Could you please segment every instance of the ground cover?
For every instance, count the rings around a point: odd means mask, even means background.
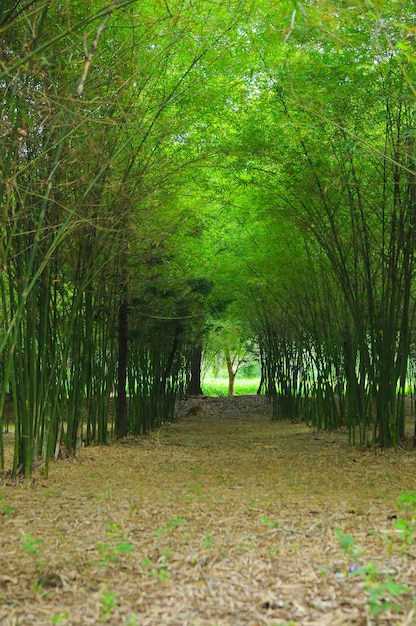
[[[203,378],[201,383],[203,392],[208,396],[228,396],[228,384],[229,386],[228,376],[222,376],[222,377],[206,374]],[[260,376],[257,378],[246,378],[242,376],[237,376],[235,380],[234,389],[234,395],[238,396],[241,395],[249,395],[256,394],[260,383]]]
[[[408,626],[415,623],[416,548],[413,543],[415,523],[411,494],[407,509],[398,509],[397,497],[416,488],[415,468],[416,454],[411,448],[385,451],[348,447],[346,434],[317,432],[302,424],[271,422],[271,408],[265,399],[243,397],[185,401],[178,408],[179,420],[144,438],[129,439],[103,447],[84,448],[77,460],[63,459],[51,464],[49,478],[43,478],[40,466],[29,488],[12,483],[6,474],[0,478],[0,624],[5,625],[96,624],[158,626],[362,625],[381,624]]]

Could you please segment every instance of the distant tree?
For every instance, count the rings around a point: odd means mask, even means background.
[[[236,377],[241,368],[251,360],[255,359],[255,343],[253,339],[253,329],[248,325],[246,321],[239,319],[236,312],[233,313],[234,306],[232,304],[223,315],[218,319],[213,321],[206,343],[204,357],[207,363],[214,363],[216,368],[221,365],[225,365],[228,375],[228,395],[233,397]]]

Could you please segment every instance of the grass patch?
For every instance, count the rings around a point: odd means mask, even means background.
[[[207,374],[202,381],[202,389],[204,394],[208,396],[228,396],[228,377],[215,377]],[[237,377],[235,381],[234,391],[234,395],[243,395],[256,394],[259,384],[259,378],[241,378]]]

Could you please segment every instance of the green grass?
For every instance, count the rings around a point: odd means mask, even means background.
[[[228,378],[224,377],[215,377],[211,375],[206,375],[202,381],[202,389],[204,394],[208,396],[228,396]],[[256,394],[259,384],[259,378],[239,378],[237,375],[235,382],[234,395],[241,395]]]

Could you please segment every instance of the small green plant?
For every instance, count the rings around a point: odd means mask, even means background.
[[[275,529],[279,527],[279,525],[277,522],[273,522],[266,516],[262,516],[259,518],[259,522],[260,521],[270,528],[271,528]]]
[[[159,580],[160,583],[166,584],[169,582],[171,575],[169,571],[164,567],[162,567],[155,565],[150,557],[146,557],[141,563],[143,568],[150,571],[150,576],[155,579]],[[165,551],[169,554],[163,554],[158,561],[159,565],[166,565],[167,559],[174,551]]]
[[[163,584],[167,584],[169,582],[171,575],[169,571],[165,568],[158,568],[154,567],[151,571],[151,576],[156,579]]]
[[[43,540],[39,539],[35,539],[32,535],[24,533],[21,540],[20,545],[21,547],[27,555],[33,558],[39,558],[41,554],[40,548],[43,544]]]
[[[131,543],[127,541],[123,541],[116,546],[112,546],[108,544],[102,544],[100,543],[96,545],[96,550],[100,553],[101,557],[99,564],[102,565],[109,562],[113,563],[118,562],[120,556],[124,554],[128,554],[133,551],[133,547]]]
[[[50,620],[52,624],[54,624],[58,625],[69,618],[69,617],[68,613],[59,613],[61,614],[56,614],[51,617]]]
[[[190,490],[192,491],[198,496],[202,499],[206,499],[205,493],[204,495],[202,486],[199,482],[195,481],[190,484]]]
[[[344,535],[340,529],[336,529],[334,532],[338,539],[341,548],[348,556],[352,558],[355,563],[359,562],[361,558],[363,550],[361,547],[356,546],[354,538],[349,535]]]
[[[125,537],[125,532],[120,530],[117,524],[113,523],[107,523],[106,526],[107,528],[106,532],[106,536],[119,538],[120,537]]]
[[[409,491],[402,494],[398,497],[398,508],[403,511],[406,517],[400,518],[395,521],[393,525],[399,532],[399,538],[403,544],[403,551],[406,551],[409,546],[413,544],[416,538],[416,493],[413,491]]]
[[[204,539],[204,543],[203,544],[205,549],[208,549],[212,547],[213,543],[213,538],[212,533],[208,533],[205,537]]]
[[[4,496],[2,492],[0,492],[0,514],[7,515],[12,515],[14,512],[14,508],[11,506],[7,505],[5,501],[4,500]]]
[[[384,611],[400,611],[402,607],[395,601],[405,594],[410,593],[410,589],[405,585],[396,582],[390,578],[383,579],[383,574],[377,569],[373,563],[362,564],[363,547],[357,546],[354,538],[349,535],[344,535],[341,530],[337,529],[335,533],[338,538],[341,548],[354,562],[348,567],[348,573],[353,576],[359,576],[363,581],[363,589],[369,596],[368,605],[371,615],[375,616]]]
[[[166,564],[168,560],[174,553],[174,551],[172,550],[164,550],[161,555],[159,559],[159,562],[165,564]]]
[[[290,550],[295,553],[299,552],[301,548],[301,547],[298,542],[292,542],[290,545]]]
[[[414,514],[416,513],[416,492],[412,490],[403,493],[398,496],[398,500],[399,508],[409,511]]]
[[[101,617],[102,620],[106,620],[110,616],[112,612],[117,606],[116,598],[116,594],[106,590],[102,596],[100,601],[102,606]]]
[[[268,557],[271,558],[275,558],[276,556],[279,552],[279,548],[275,546],[273,546],[268,552]]]
[[[133,614],[127,618],[124,623],[125,625],[126,626],[136,626],[139,624],[138,619],[138,617],[134,614]]]
[[[132,544],[128,541],[126,533],[118,528],[117,524],[107,524],[107,530],[105,534],[110,540],[109,542],[96,544],[96,550],[100,553],[101,557],[100,565],[110,562],[114,563],[118,561],[121,555],[126,554],[130,554],[133,550]],[[113,540],[115,540],[119,543],[114,544]]]
[[[154,533],[154,536],[158,536],[162,535],[168,531],[176,528],[179,526],[187,523],[187,521],[185,518],[177,517],[171,521],[166,524],[165,527],[158,530]]]
[[[371,615],[375,616],[381,612],[391,610],[389,611],[401,612],[401,607],[395,600],[406,594],[410,593],[410,589],[406,586],[396,582],[389,578],[386,582],[366,583],[363,588],[369,595],[368,605],[370,610]]]

